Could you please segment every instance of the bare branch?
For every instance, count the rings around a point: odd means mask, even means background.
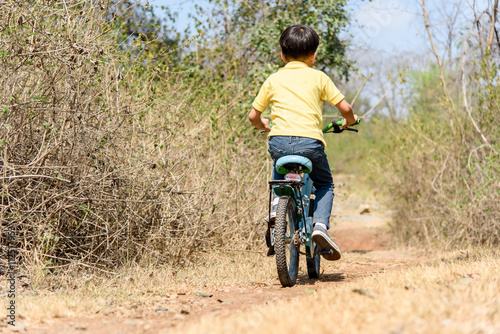
[[[430,28],[430,25],[425,4],[425,0],[421,0],[421,5],[425,22],[425,24],[426,28],[433,52],[436,58],[438,65],[440,73],[440,78],[445,98],[453,107],[454,110],[455,108],[453,102],[450,98],[449,95],[447,86],[444,75],[442,61],[436,48],[432,35]]]
[[[493,151],[497,154],[499,153],[492,147],[475,121],[469,106],[467,97],[466,76],[465,72],[467,48],[468,45],[467,41],[469,37],[475,23],[475,21],[471,26],[467,34],[463,44],[464,48],[462,58],[462,90],[463,96],[464,106],[471,121],[471,122],[476,130],[480,135],[484,143]]]
[[[373,105],[371,109],[359,118],[363,119],[367,118],[375,109],[383,100],[387,95],[393,89],[397,83],[397,81],[395,81],[390,87],[377,102],[375,105]]]
[[[493,42],[495,31],[495,27],[497,16],[497,12],[498,8],[499,0],[495,0],[495,2],[493,8],[493,18],[492,18],[490,34],[488,44],[488,50],[492,50],[491,49]]]
[[[1,180],[6,180],[19,179],[28,178],[32,179],[37,178],[44,178],[51,179],[59,181],[64,181],[62,182],[70,183],[71,181],[64,179],[61,178],[44,175],[18,175],[16,176],[8,176],[0,177]]]
[[[365,77],[365,79],[362,84],[358,90],[356,94],[351,102],[351,106],[353,106],[363,89],[365,85],[369,79],[369,77]]]

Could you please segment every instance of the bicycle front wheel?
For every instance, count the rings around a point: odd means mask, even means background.
[[[320,262],[321,258],[319,254],[319,250],[316,244],[311,240],[310,247],[312,247],[312,251],[313,257],[307,258],[306,263],[307,261],[307,269],[308,275],[310,279],[315,279],[319,278],[320,272]],[[314,206],[315,198],[311,198],[309,206],[309,217],[312,219],[314,215]],[[306,246],[306,253],[310,253],[310,248]]]
[[[274,236],[274,246],[276,257],[277,270],[279,279],[283,287],[290,287],[295,285],[298,273],[299,255],[299,245],[296,241],[297,247],[293,243],[294,235],[298,229],[298,219],[295,200],[290,196],[282,196],[279,201],[277,206]]]

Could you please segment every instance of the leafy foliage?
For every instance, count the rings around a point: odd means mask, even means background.
[[[279,54],[279,46],[277,42],[281,34],[287,27],[297,24],[304,24],[312,27],[320,36],[321,42],[318,51],[318,58],[315,66],[328,73],[337,74],[341,77],[348,78],[349,72],[352,66],[352,62],[346,58],[347,41],[340,39],[340,34],[348,26],[349,18],[346,6],[346,1],[338,0],[314,0],[286,2],[280,1],[259,1],[253,0],[235,4],[236,9],[232,19],[232,24],[236,27],[239,34],[243,36],[243,40],[247,45],[243,57],[249,57],[259,68],[264,68],[269,65],[275,64]]]
[[[205,12],[205,8],[200,7],[195,19],[196,27],[202,36],[196,45],[196,50],[186,55],[185,60],[178,65],[184,68],[188,67],[224,82],[239,81],[245,89],[249,89],[253,94],[243,94],[247,103],[266,77],[280,67],[281,61],[278,41],[281,34],[288,26],[295,24],[306,24],[312,26],[319,34],[321,38],[317,64],[320,68],[333,75],[347,78],[353,63],[345,57],[347,42],[340,39],[340,33],[348,26],[349,18],[345,1],[338,0],[294,2],[266,1],[227,1],[212,0],[210,13]]]
[[[214,2],[214,16],[198,25],[204,29],[202,36],[184,40],[149,9],[129,1],[83,2],[74,3],[25,0],[0,4],[0,66],[4,74],[1,81],[0,135],[2,178],[2,227],[14,227],[18,236],[19,257],[26,264],[52,267],[59,264],[79,265],[105,271],[128,262],[153,261],[182,261],[205,249],[234,249],[234,243],[247,250],[262,241],[267,192],[265,180],[272,167],[266,157],[265,138],[252,130],[247,121],[248,104],[265,74],[275,68],[273,58],[249,28],[248,21],[242,20],[244,2]],[[337,15],[338,22],[323,31],[334,34],[346,24],[344,2],[335,2],[335,11],[326,11],[326,2],[314,2],[324,10],[314,20],[323,20],[326,14]],[[275,24],[274,35],[265,39],[268,46],[277,45],[279,29],[288,22],[280,19],[286,8],[280,4],[266,20]],[[328,54],[325,63],[340,68],[348,68],[340,41],[330,39],[338,45],[338,58]],[[258,10],[244,15],[262,15],[279,3],[255,4]],[[297,17],[312,14],[295,5],[291,7]],[[214,20],[227,18],[225,26],[217,25]]]

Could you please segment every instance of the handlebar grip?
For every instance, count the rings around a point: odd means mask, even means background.
[[[351,125],[348,126],[359,125],[361,121],[361,120],[359,117],[356,122],[357,123],[355,123]],[[339,126],[342,126],[343,122],[343,120],[340,120],[335,123]]]
[[[333,126],[333,122],[328,123],[323,129],[322,132],[325,133],[330,130]]]
[[[343,120],[340,120],[336,122],[331,122],[322,129],[323,133],[325,133],[332,129],[335,125],[337,128],[341,128],[343,123]],[[352,125],[356,125],[360,124],[361,120],[362,119],[358,118],[355,124]],[[358,131],[350,128],[348,130],[354,131],[356,132]],[[335,131],[338,132],[342,132],[340,131]]]

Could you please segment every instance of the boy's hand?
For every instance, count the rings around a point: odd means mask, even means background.
[[[261,118],[261,114],[262,112],[254,108],[253,107],[251,111],[249,114],[249,119],[254,126],[259,130],[266,132],[270,132],[271,130],[269,125],[270,121],[269,119]]]
[[[346,118],[343,119],[343,121],[342,125],[343,129],[348,129],[349,126],[354,125],[357,121],[358,120],[358,116],[354,114],[353,117],[354,115],[354,121],[350,120],[353,121],[348,123],[347,122]]]
[[[344,99],[342,99],[336,106],[344,118],[342,126],[344,130],[345,129],[346,129],[351,125],[355,124],[358,118],[353,112],[351,105]]]
[[[270,120],[265,118],[262,118],[261,120],[265,127],[266,128],[262,130],[265,132],[270,132],[271,130],[270,126],[269,123],[270,125]]]

